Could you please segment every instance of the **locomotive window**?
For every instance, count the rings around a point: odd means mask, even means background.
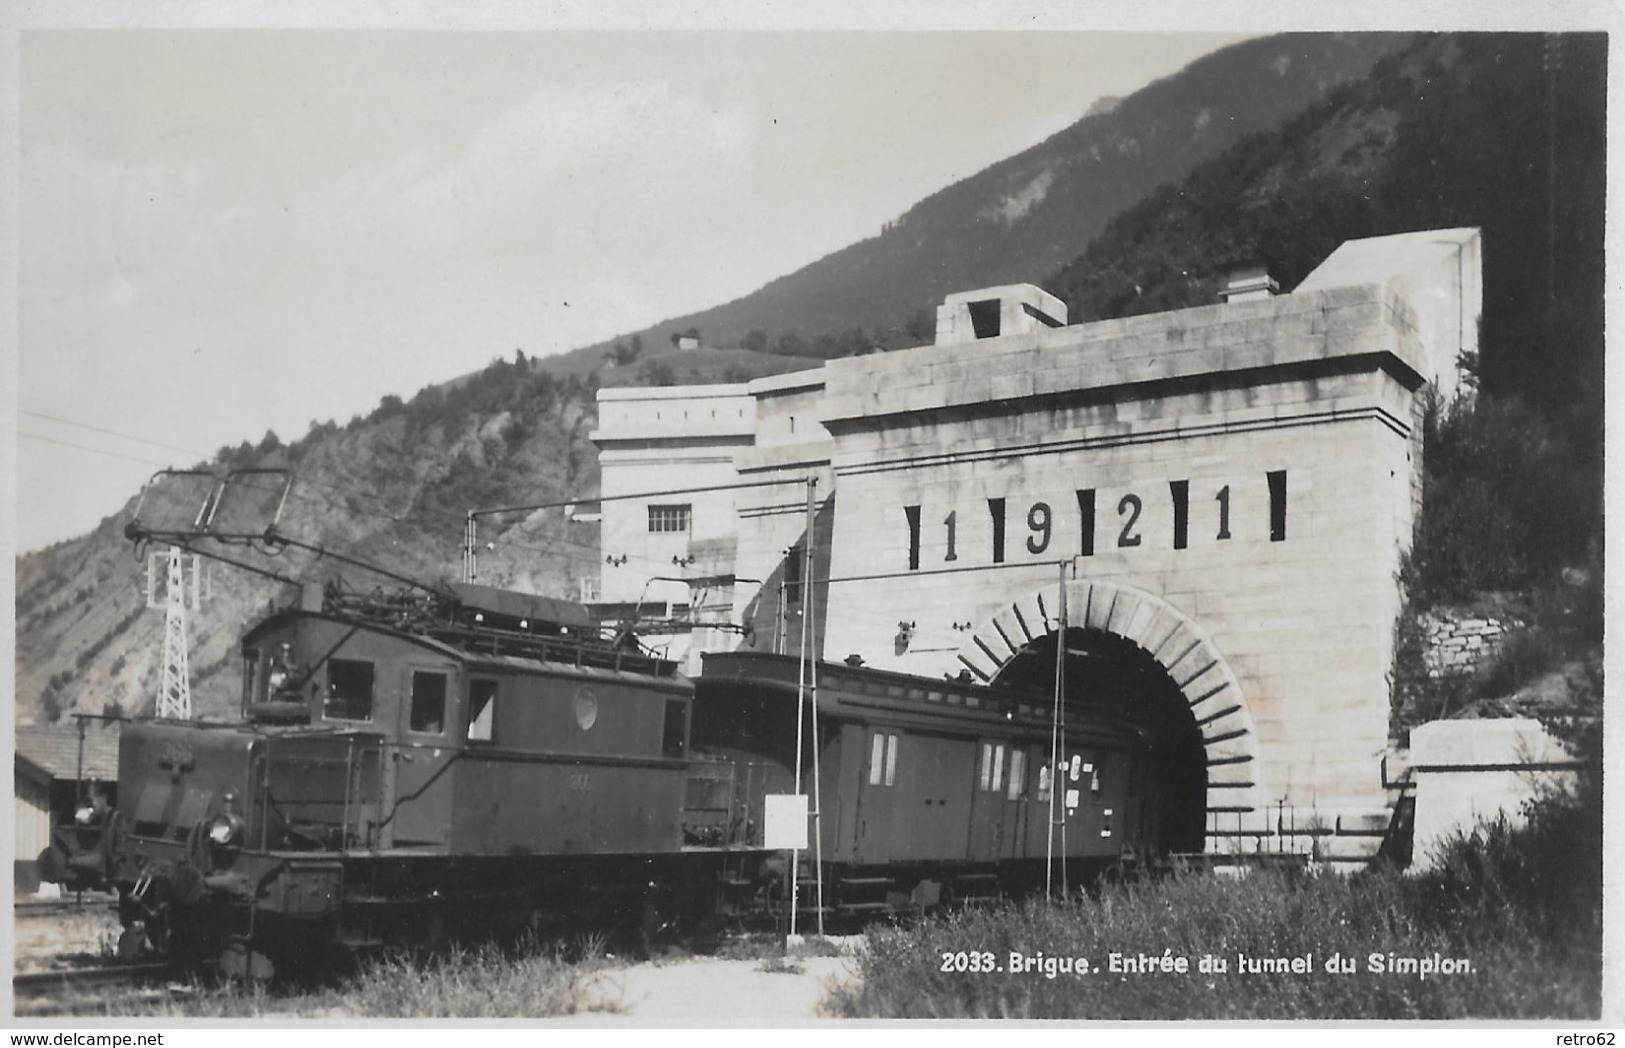
[[[1036,798],[1041,801],[1049,801],[1051,794],[1051,785],[1052,779],[1050,766],[1046,763],[1040,767],[1038,775]]]
[[[686,703],[681,700],[666,700],[662,753],[667,757],[681,757],[685,754],[686,718]]]
[[[1026,788],[1024,773],[1024,762],[1025,752],[1018,748],[1013,748],[1010,755],[1008,800],[1018,800],[1025,796]]]
[[[244,649],[243,656],[244,661],[243,670],[243,693],[245,706],[261,700],[258,694],[259,668],[259,652],[257,648]]]
[[[412,678],[412,692],[409,727],[413,731],[440,735],[444,730],[444,719],[447,678],[445,674],[425,671],[414,671]]]
[[[331,719],[366,721],[372,718],[374,668],[372,662],[333,658],[328,661],[328,689],[324,707],[324,716]]]
[[[495,702],[497,691],[497,681],[488,679],[475,679],[470,682],[469,694],[467,738],[472,741],[491,741],[493,737]]]
[[[878,786],[893,786],[895,782],[899,735],[876,733],[872,738],[868,784]]]

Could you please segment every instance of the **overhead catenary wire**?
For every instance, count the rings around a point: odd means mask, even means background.
[[[342,488],[315,480],[307,475],[300,475],[289,495],[290,499],[303,504],[324,506],[356,517],[431,528],[441,525],[450,527],[457,519],[451,511],[440,514],[438,521],[427,515],[405,515],[361,509],[302,489],[313,487],[342,492]],[[546,548],[502,538],[491,540],[496,547],[545,556],[570,557],[573,549],[596,558],[602,545],[560,535],[548,539]],[[808,580],[809,584],[835,584],[906,577],[930,572],[899,571],[866,575],[832,576]],[[670,566],[665,560],[630,553],[629,558],[634,565],[656,573]],[[945,569],[951,571],[1015,570],[1032,565],[1002,564]],[[67,444],[82,450],[162,466],[155,459],[143,459],[81,445]],[[558,508],[597,500],[590,496],[580,496],[567,500],[559,500],[547,506]],[[271,492],[274,486],[240,479],[237,483],[245,489]],[[749,485],[753,487],[794,482],[802,478],[779,478]],[[346,497],[381,503],[381,496],[348,492]],[[855,611],[847,616],[855,616],[878,627],[886,624],[881,617],[871,618]],[[355,543],[334,543],[340,550],[359,556]],[[53,443],[66,443],[48,437],[24,434]],[[611,496],[611,500],[623,498],[655,497],[644,495]],[[301,574],[311,566],[307,565],[300,569]]]
[[[804,476],[791,476],[752,481],[700,486],[689,488],[608,495],[580,496],[532,504],[468,510],[465,521],[464,562],[464,582],[474,582],[477,578],[478,520],[482,517],[568,507],[591,502],[599,503],[662,498],[684,495],[702,494],[733,490],[742,490],[807,482]]]
[[[301,504],[325,507],[352,517],[431,529],[468,522],[451,510],[411,514],[393,511],[383,496],[344,488],[301,473],[288,498]],[[805,476],[790,476],[658,492],[643,492],[609,496],[582,494],[528,506],[507,506],[473,512],[479,516],[573,506],[591,502],[622,501],[805,483]],[[573,557],[576,551],[596,559],[603,545],[575,539],[566,534],[544,538],[545,545],[534,545],[503,538],[491,540],[495,547],[548,557]],[[885,572],[806,579],[806,585],[878,581],[934,574],[1032,568],[1031,564],[1012,563],[914,571]],[[99,433],[207,457],[205,453],[42,412],[27,411],[29,415]],[[93,453],[158,465],[158,460],[68,442],[38,434],[24,433],[28,437]],[[631,564],[652,573],[670,568],[665,560],[628,551]],[[236,483],[245,489],[270,491],[272,486],[239,477]],[[344,501],[324,496],[311,489],[341,493]],[[350,543],[335,543],[338,548],[354,553],[355,547]],[[357,500],[383,507],[370,509],[355,506]]]
[[[93,447],[25,431],[18,429],[18,436],[25,438],[72,449],[149,465],[167,465],[160,460],[136,456]]]
[[[47,413],[23,408],[18,408],[18,413],[26,416],[116,437],[121,439],[149,445],[200,457],[207,459],[213,457],[213,453],[166,443],[148,438]]]

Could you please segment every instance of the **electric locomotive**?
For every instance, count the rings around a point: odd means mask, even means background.
[[[449,585],[439,598],[346,599],[331,590],[324,601],[273,613],[244,636],[241,720],[233,724],[151,719],[127,725],[121,741],[119,808],[85,817],[71,840],[60,840],[44,865],[71,887],[99,882],[119,890],[124,953],[219,963],[229,973],[269,978],[279,965],[308,963],[327,947],[439,941],[454,930],[542,927],[554,921],[647,929],[684,915],[728,913],[730,903],[709,896],[719,885],[750,886],[748,858],[760,852],[763,775],[750,762],[690,756],[689,726],[695,688],[666,661],[600,638],[580,605],[471,585]]]

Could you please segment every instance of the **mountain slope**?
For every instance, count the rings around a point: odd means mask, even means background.
[[[1232,45],[1085,117],[1049,139],[922,200],[880,234],[832,254],[731,303],[669,320],[636,334],[653,343],[665,344],[670,333],[698,327],[708,345],[738,345],[750,330],[808,340],[861,326],[889,347],[929,341],[929,326],[908,338],[903,331],[922,310],[931,312],[948,292],[1034,279],[1077,257],[1110,219],[1161,185],[1181,180],[1196,164],[1218,155],[1246,135],[1272,129],[1340,85],[1363,78],[1377,60],[1409,42],[1406,34],[1286,34]],[[606,348],[601,344],[577,352],[591,360]]]

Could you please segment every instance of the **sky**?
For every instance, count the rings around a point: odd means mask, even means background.
[[[922,197],[1065,128],[1102,96],[1127,94],[1241,34],[1029,32],[539,31],[72,28],[25,30],[18,41],[17,548],[24,550],[82,533],[119,507],[156,468],[191,466],[225,444],[301,436],[313,422],[368,413],[386,393],[405,396],[504,356],[554,354],[731,299],[878,230]]]

